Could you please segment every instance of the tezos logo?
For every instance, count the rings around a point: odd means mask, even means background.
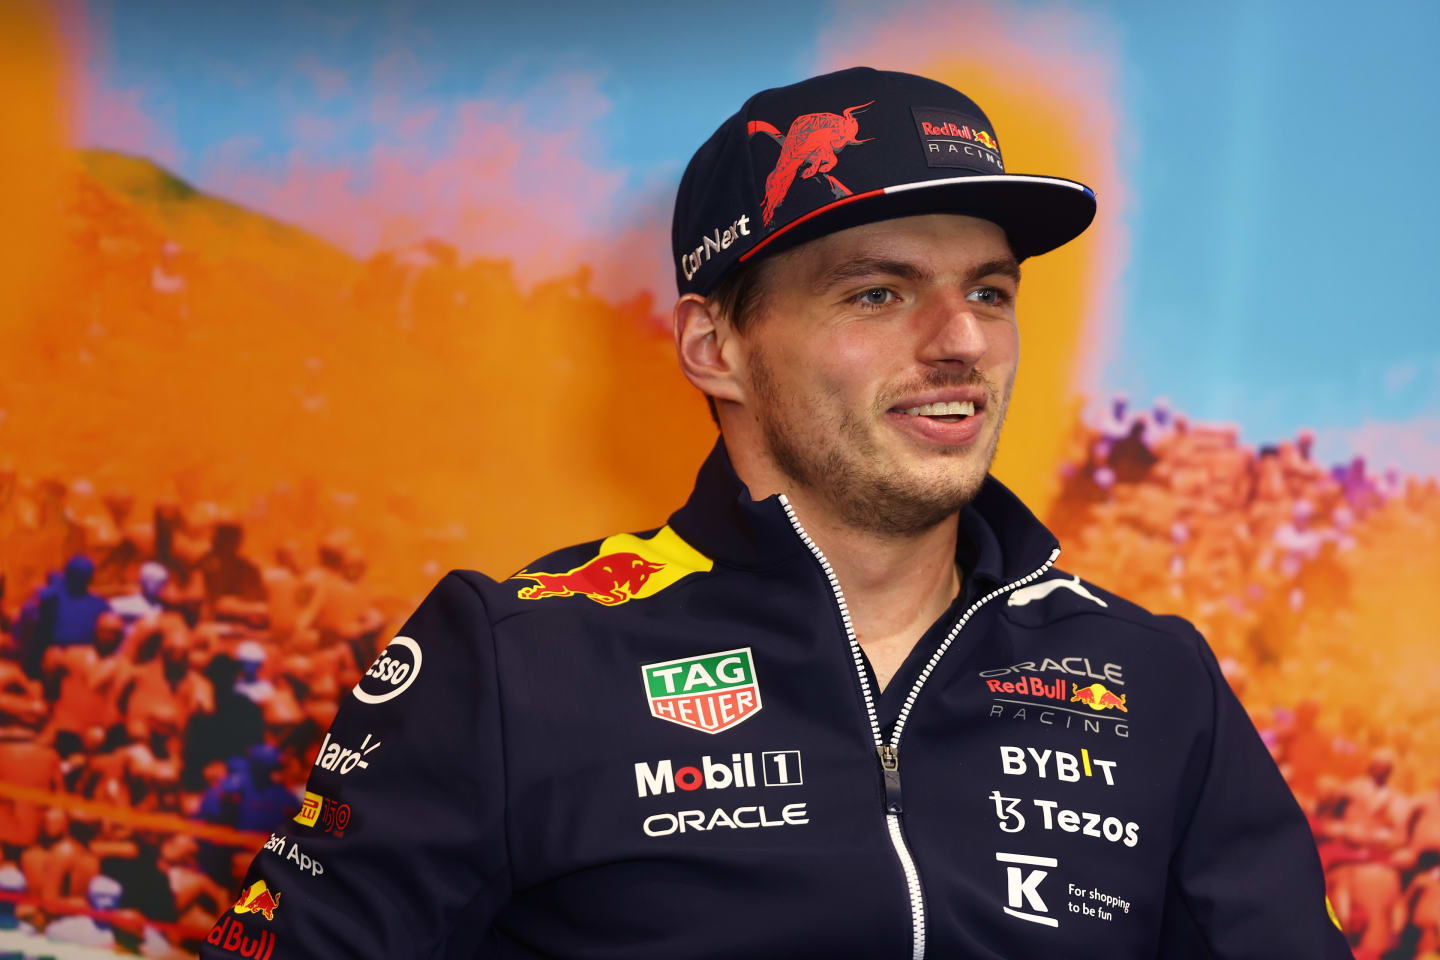
[[[759,711],[762,705],[750,647],[642,665],[642,675],[652,716],[712,734],[730,729]]]
[[[1112,816],[1104,816],[1098,813],[1060,808],[1058,802],[1033,798],[1032,802],[1041,812],[1043,819],[1041,826],[1047,831],[1057,829],[1069,833],[1077,833],[1113,842],[1120,842],[1127,847],[1135,847],[1139,842],[1139,826],[1133,821],[1122,821]],[[997,789],[988,796],[993,800],[1000,830],[1007,833],[1018,833],[1025,829],[1027,821],[1025,814],[1019,808],[1022,799],[1002,796]]]
[[[422,653],[419,645],[414,639],[403,636],[395,636],[352,690],[355,697],[365,703],[378,704],[398,697],[412,684],[420,672],[422,661]]]

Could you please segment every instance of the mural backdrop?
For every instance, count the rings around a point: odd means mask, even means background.
[[[1096,188],[1101,215],[1082,240],[1028,265],[1020,306],[1024,360],[996,470],[1059,534],[1067,569],[1202,628],[1312,821],[1339,918],[1363,957],[1440,957],[1440,676],[1433,637],[1440,612],[1440,296],[1435,285],[1436,5],[1259,4],[738,2],[725,4],[97,3],[3,6],[5,111],[0,326],[0,953],[185,955],[235,897],[242,865],[294,812],[324,729],[385,636],[447,568],[472,567],[501,577],[554,546],[657,525],[680,501],[714,435],[702,401],[676,372],[665,327],[674,290],[668,247],[669,202],[688,155],[752,91],[854,63],[926,73],[968,92],[991,114],[1012,170],[1078,177]]]

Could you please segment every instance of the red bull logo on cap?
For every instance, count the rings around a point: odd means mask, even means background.
[[[712,561],[697,551],[666,526],[647,540],[628,534],[612,536],[603,541],[595,558],[568,571],[553,573],[523,570],[509,579],[531,579],[535,584],[520,588],[516,595],[521,599],[534,600],[556,597],[584,596],[601,605],[614,606],[651,596],[692,573],[709,572],[713,567]]]
[[[280,897],[280,892],[270,893],[263,879],[258,880],[243,892],[233,906],[233,912],[238,914],[251,913],[258,913],[268,921],[273,921]]]
[[[927,165],[931,167],[953,167],[982,172],[1004,173],[1004,167],[997,141],[985,120],[945,109],[912,106],[911,110]]]
[[[763,224],[770,226],[777,211],[796,179],[809,179],[819,176],[829,187],[834,199],[851,196],[853,192],[829,172],[839,164],[836,154],[846,146],[861,144],[872,138],[858,139],[859,123],[854,114],[874,104],[874,100],[845,108],[842,113],[813,113],[800,116],[793,120],[785,133],[766,121],[757,120],[748,122],[747,131],[750,136],[760,133],[767,135],[781,146],[781,151],[775,166],[767,176],[762,213]]]
[[[1081,702],[1097,712],[1112,708],[1127,713],[1126,699],[1127,695],[1113,693],[1103,684],[1097,682],[1084,687],[1075,689],[1069,702]]]

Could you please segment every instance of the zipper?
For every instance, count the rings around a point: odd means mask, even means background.
[[[899,770],[899,747],[904,728],[922,688],[962,628],[980,607],[996,597],[1033,581],[1047,572],[1059,557],[1059,547],[1053,549],[1047,561],[1027,576],[999,587],[977,600],[966,610],[923,668],[905,699],[888,743],[883,740],[874,700],[861,649],[838,577],[823,552],[805,530],[787,496],[781,493],[779,500],[793,529],[818,562],[830,585],[842,622],[859,682],[865,709],[884,784],[884,807],[890,839],[905,878],[912,916],[912,960],[924,960],[926,937],[924,892],[916,866],[903,834],[900,818],[904,811]]]

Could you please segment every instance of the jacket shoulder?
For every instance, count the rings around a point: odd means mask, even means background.
[[[1155,613],[1090,581],[1058,568],[1053,568],[1046,577],[1010,591],[1004,602],[1005,617],[1021,625],[1039,627],[1076,617],[1092,617],[1121,622],[1143,629],[1168,635],[1178,640],[1192,640],[1199,632],[1185,619],[1176,615]]]
[[[561,608],[590,610],[617,606],[649,597],[695,574],[711,572],[714,562],[681,538],[668,526],[632,533],[623,533],[558,549],[540,557],[499,581],[476,574],[467,575],[485,596],[493,621],[522,613]]]

